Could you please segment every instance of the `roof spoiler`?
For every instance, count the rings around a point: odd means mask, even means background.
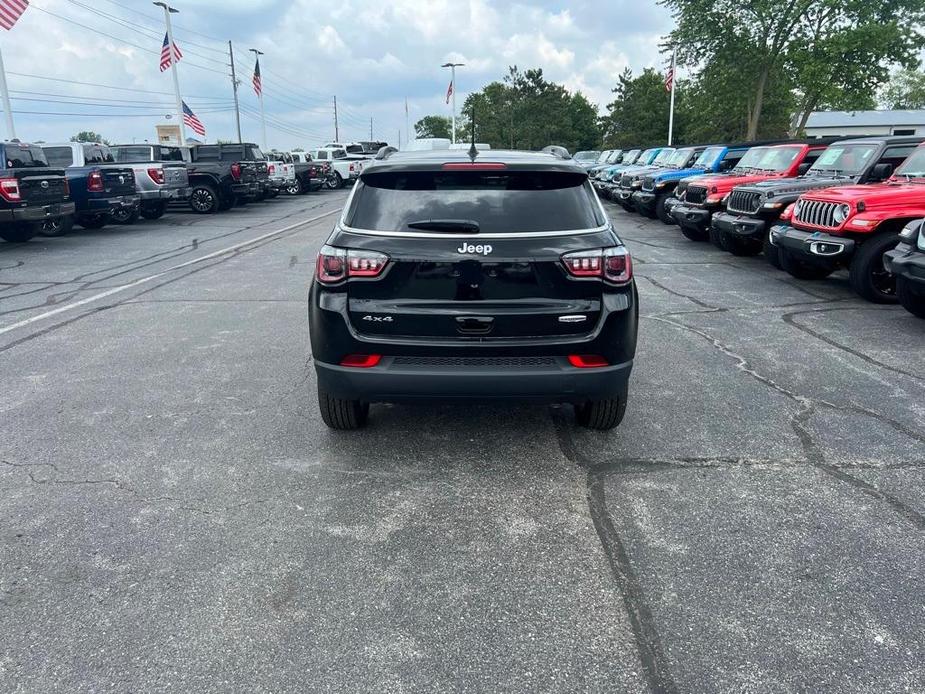
[[[388,158],[392,154],[399,151],[396,147],[387,145],[380,148],[374,158],[377,160],[383,160]]]
[[[553,145],[542,148],[542,152],[548,153],[558,158],[562,159],[567,160],[572,158],[569,152],[565,147]]]

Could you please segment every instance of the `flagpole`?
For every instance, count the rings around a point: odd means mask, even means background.
[[[675,74],[676,64],[676,54],[677,50],[674,46],[672,54],[670,73],[671,77],[670,102],[669,121],[668,146],[672,146],[673,138],[674,109],[675,103],[675,84],[676,78]]]
[[[406,142],[410,141],[409,111],[408,102],[407,96],[405,99],[405,138]]]
[[[260,90],[258,96],[259,101],[262,126],[262,147],[265,152],[268,148],[267,144],[266,125],[263,91],[262,84],[262,71],[260,77]],[[249,50],[255,54],[255,66],[259,64],[259,56],[265,53],[253,48]]]
[[[451,141],[454,145],[456,142],[456,85],[455,68],[465,64],[459,63],[447,63],[441,66],[445,68],[448,67],[451,69],[451,89],[452,111],[452,117],[451,121],[452,125]]]
[[[8,136],[9,140],[15,140],[16,136],[12,110],[7,86],[5,70],[2,57],[2,52],[0,52],[0,90],[2,94],[3,107],[6,117]]]
[[[153,2],[153,4],[164,9],[169,52],[171,59],[170,63],[174,87],[179,130],[180,132],[180,145],[186,145],[186,140],[185,127],[183,117],[182,102],[178,79],[177,66],[178,58],[174,46],[174,42],[170,17],[170,13],[177,13],[180,11],[171,7],[164,2]]]

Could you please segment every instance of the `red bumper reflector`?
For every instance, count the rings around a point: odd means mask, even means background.
[[[569,355],[568,358],[570,364],[577,368],[592,368],[608,366],[608,362],[601,355]]]
[[[380,361],[382,357],[376,354],[371,355],[353,354],[343,358],[340,364],[341,366],[359,368],[370,368],[376,366]]]

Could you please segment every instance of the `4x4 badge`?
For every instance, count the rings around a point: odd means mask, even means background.
[[[473,253],[485,255],[491,254],[493,249],[491,245],[474,245],[463,242],[457,250],[457,252],[464,254],[469,254]]]

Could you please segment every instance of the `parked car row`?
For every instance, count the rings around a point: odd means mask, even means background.
[[[846,139],[770,142],[622,151],[619,163],[590,168],[589,175],[600,196],[612,200],[627,210],[677,225],[684,236],[693,241],[710,241],[721,249],[740,256],[763,254],[770,264],[801,280],[820,280],[840,269],[847,269],[851,288],[864,299],[877,303],[900,303],[916,316],[925,317],[925,240],[922,221],[925,213],[925,136],[881,136]]]
[[[336,148],[324,149],[326,161],[316,161],[309,152],[271,152],[267,156],[253,143],[207,144],[185,147],[150,144],[112,144],[71,142],[35,144],[15,141],[0,143],[2,158],[0,170],[0,238],[10,242],[24,242],[37,235],[58,236],[69,233],[75,224],[87,229],[98,229],[110,223],[133,224],[140,218],[159,219],[173,205],[183,205],[202,215],[227,210],[234,206],[275,197],[280,193],[299,195],[325,187],[341,188],[354,169],[360,170],[367,155],[357,160]],[[339,165],[342,159],[346,167],[342,177]]]

